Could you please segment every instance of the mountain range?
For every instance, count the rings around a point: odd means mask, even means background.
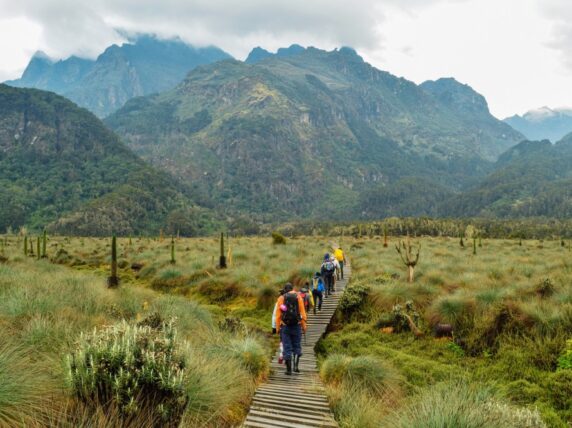
[[[162,40],[150,35],[142,35],[128,43],[110,46],[94,60],[80,58],[73,56],[64,60],[54,61],[42,52],[37,52],[31,60],[20,79],[9,81],[5,84],[17,87],[26,87],[47,90],[63,95],[83,107],[87,108],[101,118],[106,116],[123,106],[126,101],[134,97],[164,91],[175,86],[196,66],[230,58],[230,55],[215,47],[196,48],[177,39],[169,40]]]
[[[85,235],[100,235],[115,232],[123,235],[146,232],[158,232],[160,228],[170,228],[171,234],[188,225],[180,222],[181,213],[192,211],[197,214],[196,223],[204,211],[193,203],[191,191],[188,186],[175,180],[166,173],[152,168],[133,153],[91,113],[56,94],[39,90],[14,88],[0,84],[0,217],[0,231],[25,225],[37,230],[48,226],[52,231]],[[204,224],[196,224],[199,230]]]
[[[192,67],[177,85],[171,75],[154,84],[171,89],[131,99],[102,122],[94,114],[51,92],[0,85],[0,219],[0,229],[25,225],[73,234],[155,233],[162,228],[168,233],[194,234],[212,230],[222,222],[271,223],[300,219],[335,220],[374,219],[389,216],[434,216],[555,217],[570,216],[572,201],[569,167],[572,163],[572,135],[557,143],[526,141],[525,136],[491,115],[484,97],[451,77],[417,84],[370,66],[351,47],[327,51],[293,45],[273,53],[255,47],[244,63],[228,58]],[[62,74],[54,73],[47,79],[63,93],[76,87],[75,79],[68,85]],[[51,64],[68,67],[80,75],[85,64],[78,58]],[[112,75],[123,67],[120,61],[108,71]],[[31,64],[26,73],[41,76]]]
[[[504,122],[523,134],[530,140],[542,140],[547,139],[553,142],[557,142],[572,131],[572,109],[553,109],[546,107],[530,111],[521,116],[517,115],[504,119]]]
[[[554,145],[547,140],[539,141],[524,141],[504,153],[495,164],[494,170],[475,187],[445,203],[440,209],[440,214],[467,217],[498,217],[509,218],[532,217],[547,217],[570,218],[572,213],[572,133]]]
[[[485,99],[470,88],[449,78],[419,85],[371,67],[351,48],[330,51],[294,46],[269,55],[256,48],[245,62],[229,60],[198,67],[180,84],[170,91],[132,100],[105,121],[136,153],[157,167],[168,171],[181,180],[193,182],[203,193],[210,195],[217,209],[227,213],[246,211],[267,219],[286,219],[298,217],[350,218],[361,214],[363,203],[374,188],[384,192],[403,179],[434,183],[437,193],[458,191],[485,174],[492,163],[503,151],[525,138],[490,114]],[[416,212],[425,212],[421,205]]]

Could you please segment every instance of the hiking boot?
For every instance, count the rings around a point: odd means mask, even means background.
[[[295,355],[294,358],[294,372],[296,373],[300,373],[299,367],[300,355]]]
[[[286,370],[285,374],[288,375],[292,375],[292,360],[290,359],[288,360],[286,360]]]

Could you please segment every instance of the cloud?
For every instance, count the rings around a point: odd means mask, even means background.
[[[43,42],[41,48],[53,56],[62,57],[72,54],[93,57],[107,46],[124,40],[121,30],[139,33],[149,32],[166,37],[178,36],[187,41],[199,45],[217,45],[239,57],[243,56],[255,45],[261,45],[273,49],[296,42],[305,45],[315,45],[326,48],[348,44],[358,49],[378,49],[381,42],[379,30],[384,18],[384,8],[397,7],[411,10],[424,7],[430,3],[461,0],[241,0],[94,0],[90,2],[77,0],[0,0],[0,10],[5,17],[15,17],[24,16],[42,27]]]
[[[572,3],[568,0],[538,0],[538,6],[540,10],[547,19],[552,22],[552,39],[546,45],[559,51],[561,60],[568,70],[572,70]]]

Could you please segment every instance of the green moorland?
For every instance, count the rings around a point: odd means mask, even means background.
[[[47,258],[37,258],[37,249],[43,252],[43,241],[6,235],[0,242],[0,426],[164,426],[217,426],[234,426],[242,420],[256,384],[268,375],[270,356],[275,346],[270,334],[271,309],[280,286],[288,280],[296,282],[312,273],[325,250],[319,242],[291,241],[286,245],[273,245],[271,238],[233,239],[225,245],[229,269],[217,269],[220,244],[218,238],[175,239],[175,264],[171,263],[171,239],[120,238],[117,249],[120,286],[116,289],[107,289],[111,249],[110,239],[49,237],[46,247]],[[156,402],[135,404],[142,398],[132,391],[159,396]],[[103,411],[93,403],[112,402],[112,410]],[[28,242],[28,254],[24,256],[24,239]],[[112,384],[108,391],[100,386]],[[173,318],[175,333],[169,323]]]
[[[511,239],[464,240],[462,248],[460,238],[432,238],[412,239],[412,256],[416,255],[419,243],[421,248],[413,284],[407,281],[407,269],[395,249],[396,239],[390,239],[387,248],[381,236],[351,242],[353,275],[351,284],[341,302],[336,324],[331,334],[318,345],[322,357],[321,374],[331,387],[330,394],[338,420],[345,427],[565,427],[572,426],[572,256],[569,243],[559,239],[546,241]],[[452,325],[453,337],[436,338],[434,332],[437,325]]]
[[[322,379],[327,383],[333,409],[341,427],[568,427],[572,422],[572,253],[567,241],[498,239],[465,240],[462,248],[458,238],[430,237],[411,239],[413,246],[422,245],[413,283],[407,283],[407,270],[394,248],[397,238],[390,237],[386,248],[383,237],[289,237],[285,245],[274,245],[270,237],[234,238],[224,244],[229,269],[217,269],[220,241],[216,238],[175,239],[175,263],[171,263],[171,239],[118,238],[118,289],[105,286],[110,264],[110,239],[49,237],[46,247],[47,258],[37,258],[37,242],[34,238],[33,254],[24,255],[24,237],[8,236],[0,239],[0,426],[237,426],[244,416],[255,387],[268,375],[269,360],[277,341],[269,333],[271,308],[280,285],[289,280],[299,283],[313,273],[323,253],[340,240],[352,260],[353,276],[328,336],[318,344]],[[440,324],[452,325],[453,337],[433,338],[433,329]]]

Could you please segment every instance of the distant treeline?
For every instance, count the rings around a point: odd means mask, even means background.
[[[572,239],[572,219],[563,220],[549,219],[542,219],[503,220],[478,218],[470,219],[438,219],[422,217],[414,218],[399,218],[393,217],[373,222],[347,222],[343,223],[323,222],[299,222],[284,224],[275,228],[286,236],[306,235],[347,236],[382,236],[386,233],[391,236],[399,235],[422,236],[439,236],[462,237],[470,238],[479,236],[483,238],[541,239]]]

